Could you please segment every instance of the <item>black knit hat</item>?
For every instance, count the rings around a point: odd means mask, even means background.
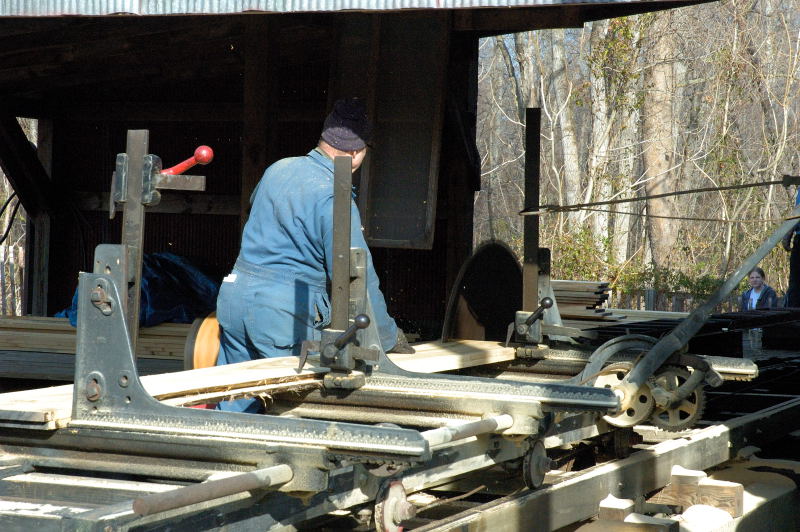
[[[366,110],[363,100],[355,98],[336,100],[332,111],[325,120],[321,137],[326,142],[334,148],[343,151],[357,151],[365,147],[370,138],[372,127],[366,115]]]

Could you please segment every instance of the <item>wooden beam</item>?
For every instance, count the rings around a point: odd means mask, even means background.
[[[477,32],[482,35],[492,35],[551,28],[582,27],[584,22],[581,6],[539,6],[541,7],[509,9],[505,8],[472,10],[455,10],[453,22],[455,31],[462,31]]]
[[[3,71],[0,77],[0,94],[34,94],[73,87],[91,87],[97,85],[125,82],[128,87],[138,85],[144,88],[167,81],[174,82],[201,83],[204,78],[223,76],[234,76],[240,72],[240,59],[231,53],[228,39],[213,46],[183,47],[172,49],[162,49],[138,50],[119,56],[101,57],[80,63],[71,63],[67,65],[51,64],[43,65],[36,70],[21,68]]]
[[[713,0],[680,0],[676,1],[622,3],[595,5],[539,6],[536,7],[454,10],[453,30],[458,31],[475,32],[482,36],[497,35],[543,29],[581,27],[588,21],[619,17],[706,3]]]
[[[53,213],[56,205],[55,195],[50,177],[37,156],[36,149],[28,140],[19,123],[14,116],[7,114],[4,110],[0,110],[0,165],[18,196],[27,213],[31,216],[36,216],[42,213]]]
[[[198,214],[217,215],[240,216],[240,197],[236,195],[207,194],[203,193],[185,193],[170,191],[161,191],[161,201],[156,205],[147,207],[146,213],[188,214]],[[98,192],[76,191],[75,195],[79,210],[93,212],[108,212],[109,206],[109,192]],[[120,204],[115,208],[119,211],[124,211],[125,204]]]
[[[249,215],[251,195],[269,162],[272,162],[276,150],[275,139],[277,121],[275,113],[275,101],[280,82],[276,75],[277,40],[267,18],[262,16],[254,16],[247,21],[244,42],[244,76],[242,144],[242,169],[240,207],[241,226],[243,227]]]
[[[29,216],[26,234],[26,256],[29,260],[24,272],[25,276],[25,294],[23,301],[25,313],[42,316],[47,314],[49,276],[49,259],[51,216],[45,212],[41,212],[33,216]],[[47,175],[52,175],[53,124],[51,120],[39,120],[37,124],[37,153],[40,161]]]
[[[609,494],[606,498],[601,501],[599,505],[598,518],[604,520],[622,521],[635,510],[635,502],[631,499],[621,499]]]
[[[676,464],[672,470],[669,484],[651,499],[650,502],[679,506],[684,510],[689,507],[697,504],[701,504],[719,508],[727,512],[734,518],[741,516],[743,512],[744,488],[742,484],[721,480],[709,479],[704,471],[688,470]]]

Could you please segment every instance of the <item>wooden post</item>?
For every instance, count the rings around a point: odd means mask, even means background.
[[[4,243],[0,248],[0,297],[2,308],[2,315],[7,315],[7,309],[6,302],[7,298],[6,287],[5,273],[6,269],[6,263],[7,247]]]
[[[656,310],[657,292],[653,288],[649,288],[645,290],[645,310],[651,311]]]
[[[48,312],[49,260],[51,216],[49,212],[43,211],[34,216],[29,216],[26,231],[25,255],[27,267],[24,271],[24,275],[23,314],[29,313],[37,316],[47,316]],[[46,173],[52,177],[53,120],[40,119],[37,123],[37,155]]]
[[[272,35],[267,16],[259,15],[247,16],[244,43],[244,76],[241,177],[240,220],[243,228],[249,215],[251,195],[266,168],[277,152],[274,140],[277,127],[277,119],[275,115],[275,99],[277,90],[270,90],[278,86],[278,80],[274,72],[277,59],[276,40]]]

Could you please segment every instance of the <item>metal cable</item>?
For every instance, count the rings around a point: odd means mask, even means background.
[[[595,206],[610,205],[626,203],[684,195],[708,192],[714,192],[775,185],[782,185],[786,182],[783,180],[772,181],[725,186],[719,187],[711,187],[670,192],[639,197],[610,200],[570,205],[542,205],[537,210],[533,210],[526,208],[518,213],[523,216],[538,215],[552,213],[573,211]]]
[[[602,212],[612,214],[635,216],[641,216],[643,217],[678,220],[693,221],[718,222],[727,223],[759,223],[770,222],[777,223],[785,220],[782,218],[750,219],[730,219],[708,218],[693,217],[671,216],[646,214],[639,212],[629,212],[601,209],[586,208],[581,210],[596,212]]]

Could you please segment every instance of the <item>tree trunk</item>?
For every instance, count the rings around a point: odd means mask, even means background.
[[[572,107],[573,85],[567,68],[566,55],[566,33],[564,29],[552,30],[552,49],[553,59],[552,70],[554,79],[555,103],[557,107],[558,124],[561,134],[561,143],[563,163],[562,167],[563,199],[566,204],[575,204],[579,202],[581,177],[577,130]],[[573,213],[568,214],[569,221],[579,222],[585,217],[583,213]],[[576,223],[571,225],[573,230],[580,226]]]
[[[644,145],[643,162],[646,194],[650,196],[674,191],[673,169],[676,164],[676,142],[673,133],[673,97],[675,90],[673,59],[675,51],[674,36],[670,30],[672,14],[669,10],[658,14],[651,28],[651,48],[647,53],[648,65],[644,73],[644,86],[648,89],[645,95],[642,108],[643,117],[642,132]],[[647,199],[647,225],[650,248],[654,265],[658,267],[669,267],[677,235],[677,225],[675,221],[657,216],[673,216],[675,212],[675,202],[674,197]]]
[[[586,187],[587,192],[584,197],[585,202],[592,202],[592,194],[588,192],[596,186],[595,198],[599,201],[610,199],[613,193],[611,177],[608,172],[611,125],[615,113],[610,111],[608,103],[608,89],[607,80],[603,71],[593,67],[590,71],[591,139],[589,149],[587,165],[587,177],[590,185]],[[606,212],[594,212],[590,214],[595,235],[610,241],[613,235],[613,227],[611,223],[611,216]],[[591,53],[595,53],[602,46],[608,30],[608,21],[596,21],[592,23],[590,42]]]

